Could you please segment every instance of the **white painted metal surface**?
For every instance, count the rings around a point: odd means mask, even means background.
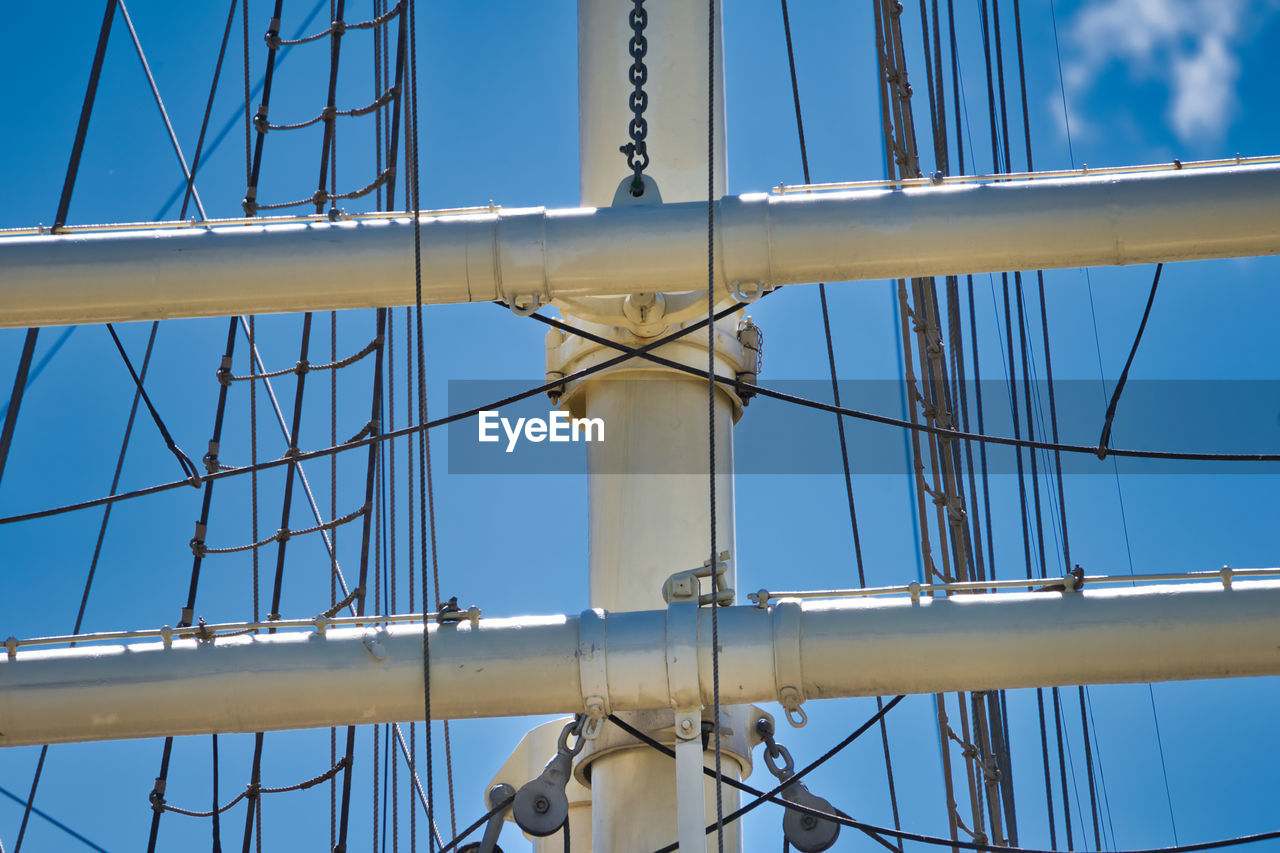
[[[724,198],[718,203],[718,286],[761,280],[769,285],[1266,255],[1280,253],[1280,165],[1256,165],[1054,180],[804,194],[761,194]],[[242,225],[0,238],[0,325],[12,327],[400,305],[414,301],[410,220]],[[536,293],[547,299],[706,289],[705,202],[685,201],[661,205],[549,211],[539,208],[423,219],[423,297],[427,304],[514,298]]]
[[[588,446],[589,598],[591,606],[615,612],[662,608],[662,583],[674,572],[698,567],[710,555],[708,485],[708,390],[705,383],[671,370],[614,370],[597,375],[568,390],[563,405],[609,424],[610,442]],[[582,273],[591,293],[623,294],[706,289],[707,116],[708,18],[704,4],[647,2],[647,143],[651,161],[646,174],[655,180],[663,200],[699,216],[685,225],[702,234],[701,247],[690,247],[689,260],[699,259],[700,275],[678,287],[651,265],[633,276],[622,258]],[[715,851],[703,833],[708,809],[714,815],[714,789],[702,778],[701,713],[696,652],[697,622],[690,613],[681,645],[688,683],[678,703],[666,701],[654,707],[678,707],[697,729],[693,739],[675,739],[681,773],[669,758],[637,743],[594,755],[591,745],[582,760],[590,763],[594,849],[599,851],[658,850],[679,836],[681,853]],[[579,0],[580,204],[605,209],[631,173],[618,149],[630,121],[629,4],[608,0]],[[721,550],[734,548],[732,434],[735,406],[726,393],[717,392],[715,410],[718,500],[716,519]],[[725,161],[722,62],[716,64],[714,196],[725,193]],[[664,208],[645,205],[599,210],[605,219],[627,210],[633,228],[640,229]],[[567,314],[609,315],[597,299],[561,305]],[[706,366],[706,334],[687,339],[701,365]],[[625,333],[612,323],[599,331],[621,341]],[[558,292],[549,275],[544,298],[576,295]],[[616,235],[619,244],[648,239],[640,234]],[[727,851],[741,850],[736,835],[725,838]],[[729,759],[725,771],[737,779],[738,764]],[[736,790],[726,789],[725,801],[736,807]],[[649,732],[670,744],[672,732]],[[609,252],[602,244],[587,253]]]
[[[776,700],[779,680],[796,681],[805,699],[1083,684],[1280,675],[1280,581],[1236,581],[1228,588],[1215,583],[927,598],[880,598],[801,603],[799,617],[776,629],[774,611],[744,606],[721,609],[721,686],[725,705]],[[348,629],[229,638],[201,644],[188,640],[134,645],[17,651],[13,659],[0,658],[0,746],[219,732],[271,730],[407,720],[421,717],[422,647],[419,627],[397,625],[379,633]],[[578,661],[581,616],[481,620],[432,629],[433,713],[438,719],[577,712],[584,708]],[[616,711],[673,707],[667,673],[666,610],[604,615],[608,700]],[[698,613],[698,677],[703,703],[711,702],[709,610]],[[776,673],[775,643],[793,643],[798,633],[802,673]]]

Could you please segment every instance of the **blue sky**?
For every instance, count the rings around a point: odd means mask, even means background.
[[[1048,2],[1023,3],[1029,110],[1037,168],[1095,166],[1277,153],[1274,44],[1280,43],[1280,5],[1272,0],[1066,0],[1056,3],[1062,77]],[[421,3],[418,34],[424,207],[577,205],[576,3],[538,4]],[[447,472],[446,436],[434,440],[442,592],[494,615],[575,612],[587,606],[585,478],[578,475],[460,475]],[[1115,475],[1104,465],[1097,474],[1067,477],[1065,489],[1073,558],[1093,574],[1275,565],[1276,474]],[[103,327],[42,331],[36,359],[45,365],[26,398],[0,491],[0,515],[103,495],[109,486],[133,388]],[[1273,801],[1280,780],[1273,680],[1157,685],[1154,694],[1181,842],[1276,829]],[[101,18],[100,2],[75,2],[57,19],[32,4],[9,9],[0,38],[0,65],[12,83],[0,93],[1,228],[52,222]],[[1169,265],[1131,379],[1274,380],[1275,259]],[[794,2],[791,13],[812,175],[818,182],[882,176],[871,15],[866,3]],[[124,26],[117,18],[69,219],[76,223],[170,219],[181,174]],[[739,589],[856,586],[842,478],[831,475],[744,475],[737,480]],[[724,9],[730,192],[802,182],[779,6],[764,0],[736,0]],[[86,615],[86,631],[174,624],[185,596],[198,494],[192,489],[120,505],[114,510]],[[160,741],[52,747],[36,804],[112,852],[143,847]],[[70,631],[102,514],[92,511],[0,528],[0,635],[36,636]],[[1046,276],[1055,377],[1098,383],[1097,419],[1127,353],[1151,283],[1151,268],[1054,271]],[[1093,729],[1106,783],[1111,850],[1173,843],[1146,686],[1092,688]],[[447,409],[450,379],[539,380],[543,370],[543,327],[486,304],[428,310],[427,353],[433,414]],[[227,6],[136,1],[129,7],[184,151],[192,156]],[[179,445],[198,460],[210,435],[226,319],[162,323],[146,386]],[[901,371],[890,283],[868,282],[828,287],[841,377],[894,381]],[[912,696],[889,717],[903,827],[945,835],[946,827],[932,699]],[[854,476],[869,582],[883,585],[915,578],[918,550],[906,478],[881,474]],[[767,335],[765,380],[823,380],[827,368],[816,289],[795,286],[751,311]],[[237,17],[209,136],[230,129],[205,160],[196,183],[210,216],[237,216],[244,189],[240,23]],[[483,786],[534,719],[459,722],[452,728],[459,824],[480,813]],[[860,819],[890,824],[879,743],[868,736],[813,779],[810,788]],[[1047,847],[1034,692],[1009,694],[1021,842]],[[970,172],[992,170],[977,0],[956,0]],[[322,849],[328,841],[326,788],[266,801],[264,848]],[[268,137],[261,199],[298,198],[314,189],[318,136]],[[327,50],[294,49],[279,68],[272,117],[308,118],[323,105]],[[205,562],[198,612],[213,623],[250,616],[248,558]],[[809,761],[875,710],[870,699],[810,704],[810,727],[783,733],[798,762]],[[318,772],[329,762],[327,732],[269,735],[263,781],[283,785]],[[327,558],[317,540],[291,543],[285,614],[311,616],[328,604]],[[123,471],[123,490],[177,478],[180,472],[148,419],[140,417]],[[209,738],[180,739],[169,784],[170,802],[199,809],[209,801]],[[1022,543],[1013,478],[994,477],[993,514],[1000,577],[1022,575]],[[998,279],[976,281],[984,378],[1004,378]],[[248,542],[248,484],[230,481],[216,491],[209,543]],[[361,186],[373,177],[371,122],[342,124],[338,160],[339,187]],[[337,435],[352,435],[367,418],[368,369],[353,367],[339,378]],[[269,370],[297,360],[299,317],[260,318],[258,341]],[[349,37],[339,102],[364,103],[373,89],[367,33]],[[221,456],[231,465],[248,461],[248,395],[243,386],[232,393]],[[371,731],[360,731],[354,838],[370,843]],[[1169,447],[1177,438],[1122,408],[1112,438],[1116,446]],[[904,21],[919,129],[928,127],[917,5],[908,2]],[[251,737],[222,737],[222,799],[233,797],[246,779]],[[301,445],[329,443],[329,389],[325,378],[309,388]],[[0,752],[0,786],[25,796],[38,749]],[[209,823],[167,814],[160,850],[208,844]],[[360,348],[372,335],[372,311],[340,316],[334,333],[339,356]],[[363,456],[337,463],[339,515],[362,501]],[[781,814],[763,808],[749,818],[747,850],[777,849]],[[285,34],[321,29],[328,4],[286,2]],[[267,2],[250,2],[252,79],[262,74]],[[37,819],[28,830],[25,850],[76,849],[70,838]],[[1074,796],[1087,797],[1078,716],[1069,704]],[[396,425],[404,424],[404,313],[396,311]],[[0,388],[8,389],[24,336],[0,332]],[[262,529],[278,526],[280,475],[262,477]],[[285,449],[261,394],[258,441],[264,459]],[[12,845],[22,810],[0,800],[0,841]],[[307,469],[323,514],[330,507],[329,465]],[[328,360],[329,315],[316,315],[312,361]],[[132,359],[140,363],[148,326],[119,328]],[[342,531],[337,548],[349,574],[357,562],[358,533]],[[1205,447],[1233,425],[1201,418]],[[224,839],[238,845],[241,807],[224,821]],[[405,610],[405,565],[399,565],[398,607]],[[295,503],[295,527],[309,522],[305,503]],[[293,388],[277,383],[287,418]],[[246,373],[242,338],[235,370]]]

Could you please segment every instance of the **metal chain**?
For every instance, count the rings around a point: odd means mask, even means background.
[[[650,162],[647,150],[647,120],[643,117],[649,99],[644,87],[649,75],[644,60],[647,53],[647,42],[644,33],[648,18],[647,12],[644,8],[644,0],[634,0],[634,7],[629,14],[628,18],[633,34],[629,42],[628,48],[633,61],[628,73],[630,81],[634,87],[628,100],[633,117],[628,126],[629,135],[632,141],[620,147],[620,151],[626,155],[628,167],[634,172],[630,190],[633,197],[640,197],[644,194],[643,172]]]
[[[765,747],[765,760],[768,770],[780,782],[787,782],[794,774],[794,761],[788,750],[776,742],[774,735],[775,731],[772,721],[762,716],[756,723],[757,732],[761,737]]]

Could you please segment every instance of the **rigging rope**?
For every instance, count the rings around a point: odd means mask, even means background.
[[[229,810],[244,799],[264,794],[284,793],[308,789],[330,779],[347,766],[347,762],[345,758],[338,761],[328,769],[320,774],[298,783],[278,787],[248,786],[228,802],[209,811],[201,811],[185,809],[168,804],[161,796],[154,806],[160,809],[189,817],[204,818],[215,817]]]
[[[344,595],[350,594],[348,585],[338,562],[334,545],[327,530],[321,530],[321,537],[329,554],[332,574]],[[286,444],[292,444],[291,432],[281,409],[270,379],[265,379],[264,384],[279,427]],[[317,524],[323,524],[322,516],[309,482],[300,460],[297,472],[314,519]],[[240,328],[250,339],[251,370],[255,362],[260,373],[265,372],[260,355],[252,339],[253,328],[240,317]],[[374,429],[375,424],[371,421],[352,439],[358,441]],[[256,383],[251,383],[251,406],[254,402],[253,392],[256,388]],[[257,594],[255,585],[255,602]]]
[[[724,779],[725,784],[755,796],[757,800],[725,816],[723,823],[731,822],[767,801],[793,808],[797,807],[777,796],[783,789],[800,780],[835,756],[876,724],[906,696],[898,695],[888,702],[870,718],[817,759],[766,793],[730,777]],[[611,713],[607,718],[611,722],[636,739],[671,758],[675,758],[675,752]],[[678,848],[679,844],[672,844],[657,853],[670,853]],[[706,829],[707,834],[717,830],[719,824],[711,824]],[[709,777],[714,776],[714,771],[704,767],[702,772]],[[891,849],[897,849],[885,842],[880,841]],[[805,812],[812,814],[823,814],[820,812]]]
[[[855,559],[860,586],[866,586],[865,570],[855,503],[852,486],[851,468],[843,416],[837,416],[836,420],[849,517],[852,531]],[[790,78],[804,181],[808,185],[811,181],[800,98],[787,0],[781,0],[781,7]],[[821,311],[834,402],[838,407],[841,403],[839,385],[825,282],[818,284]],[[886,724],[881,718],[880,730],[887,777],[887,785],[895,827],[901,827]],[[883,707],[883,697],[876,697],[877,707]]]
[[[186,161],[154,78],[124,0],[117,0],[121,12],[155,101],[165,125],[169,138],[182,170],[187,191],[194,199],[202,220],[208,219],[198,193],[194,186],[194,171],[188,168]]]
[[[409,181],[407,192],[413,213],[413,233],[417,374],[418,459],[419,481],[426,489],[425,499],[419,501],[421,535],[421,580],[424,614],[430,601],[429,590],[439,596],[433,484],[431,468],[426,385],[422,290],[421,217],[419,157],[418,102],[415,3],[408,0],[409,55],[408,84],[404,107],[409,113],[406,158],[409,164]],[[430,654],[430,633],[427,629],[428,621],[424,619],[422,637],[423,651],[424,704],[427,792],[424,804],[430,822],[434,828],[434,771],[431,703]],[[428,534],[431,548],[430,555],[433,585],[428,586]],[[428,851],[435,851],[435,835],[428,834]]]
[[[1154,277],[1144,311],[1127,359],[1114,389],[1106,411],[1105,420],[1099,440],[1097,454],[1100,459],[1104,459],[1107,455],[1113,420],[1131,367],[1147,323],[1156,294],[1163,266],[1161,262],[1156,267]]]
[[[298,464],[297,443],[300,426],[306,372],[298,373],[295,390],[292,427],[289,431],[289,450],[286,454],[287,462],[280,529],[287,529],[292,503],[293,485]],[[243,838],[242,853],[247,853],[255,826],[255,818],[260,819],[260,800],[259,793],[264,734],[257,731],[255,737]],[[282,589],[285,557],[288,539],[277,540],[277,555],[272,597],[268,620],[278,619]],[[308,353],[312,320],[312,314],[308,311],[303,318],[299,361],[306,361]],[[257,836],[260,843],[261,833],[259,826]]]
[[[111,513],[111,506],[107,505],[101,521],[82,596],[72,633],[79,634],[83,620]],[[135,390],[109,492],[114,494],[118,486],[136,415],[140,394],[140,387]],[[29,820],[49,746],[42,746],[24,809],[24,813],[15,845],[15,853],[19,850]],[[141,369],[141,376],[144,381],[151,357],[158,324],[153,322]]]
[[[12,800],[25,808],[29,807],[31,812],[99,853],[109,853],[104,848],[69,827],[46,812],[36,807],[30,805],[28,800],[25,800],[0,785],[0,794]],[[0,844],[0,853],[3,853],[4,849]]]
[[[879,718],[905,697],[899,695],[874,716],[822,756],[768,792],[759,792],[736,780],[726,779],[726,783],[755,795],[758,799],[726,817],[726,821],[734,820],[767,800],[804,814],[835,822],[862,832],[875,840],[886,843],[876,836],[885,836],[939,846],[958,847],[991,853],[1054,853],[1046,850],[950,839],[882,827],[855,820],[840,812],[830,813],[811,808],[776,797],[781,790],[800,779],[832,757],[873,725]],[[1178,846],[1121,851],[1123,853],[1191,853],[1253,843],[1280,838],[1280,830]],[[608,719],[628,733],[656,750],[674,758],[674,751],[610,714]],[[661,849],[657,853],[670,853],[678,848],[678,843]],[[717,828],[715,824],[707,827],[708,835]],[[704,767],[704,774],[711,775],[713,771]],[[488,814],[496,814],[500,809],[496,808]],[[480,825],[481,821],[473,825],[472,830]]]
[[[148,846],[149,853],[155,850],[158,839],[159,824],[163,809],[156,807],[164,802],[164,795],[172,752],[173,738],[168,736],[165,740],[160,770],[151,795],[153,810]],[[199,576],[203,555],[193,548],[193,559],[187,599],[179,622],[179,627],[190,626],[193,621]],[[227,385],[221,385],[219,392],[212,437],[209,444],[209,454],[215,461],[220,440],[227,399]],[[208,523],[214,483],[205,479],[201,515],[196,524],[196,537],[203,538]],[[220,364],[229,365],[234,352],[236,333],[236,318],[232,317],[229,322],[225,352]],[[143,393],[142,385],[140,380],[137,385],[139,393]]]
[[[215,66],[210,92],[202,119],[201,126],[178,218],[185,219],[188,203],[194,191],[194,177],[198,171],[210,117],[235,14],[238,0],[231,0],[226,23]]]
[[[96,49],[68,166],[57,211],[51,231],[55,232],[65,224],[82,154],[90,118],[93,109],[109,36],[118,0],[107,0]]]
[[[219,371],[218,376],[219,381],[225,383],[240,381],[253,381],[274,378],[292,373],[329,370],[334,371],[348,366],[361,360],[382,344],[383,338],[379,334],[363,348],[357,352],[342,359],[334,359],[327,363],[319,365],[313,365],[304,361],[297,362],[294,367],[282,368],[274,371],[241,375],[230,374],[229,369]]]
[[[108,323],[106,327],[130,375],[166,445],[188,477],[191,485],[198,486],[202,480],[194,463],[177,445],[150,399],[112,324]]]
[[[33,326],[27,330],[10,397],[5,416],[3,427],[0,431],[0,480],[2,480],[20,409],[27,385],[39,329]]]
[[[652,355],[650,351],[705,327],[706,318],[635,349],[566,325],[563,330],[621,351],[620,355],[566,376],[484,404],[414,425],[337,446],[307,451],[257,464],[206,475],[203,480],[220,479],[277,468],[294,461],[303,462],[434,429],[561,388],[566,384],[601,371],[634,357],[640,357],[703,378],[707,375],[703,370]],[[910,431],[944,433],[957,439],[1010,447],[1018,447],[1096,456],[1096,447],[998,436],[913,423],[897,418],[825,403],[759,386],[752,386],[758,395],[804,407]],[[1191,462],[1280,462],[1280,453],[1261,453],[1193,452],[1111,448],[1108,455],[1115,457]],[[190,485],[189,479],[158,484],[128,492],[0,518],[0,525],[27,521],[160,493]],[[737,388],[737,378],[717,375],[715,381],[729,388]],[[718,319],[740,310],[744,304],[734,303],[716,313]],[[539,321],[555,325],[560,321],[534,314]]]

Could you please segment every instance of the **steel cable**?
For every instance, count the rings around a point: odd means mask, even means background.
[[[483,411],[496,409],[546,393],[635,357],[640,357],[705,379],[706,373],[701,369],[677,363],[652,354],[652,350],[706,327],[705,318],[670,335],[636,348],[598,337],[550,318],[535,314],[533,318],[620,351],[620,355],[574,373],[480,405],[421,423],[337,446],[299,452],[295,455],[205,475],[202,480],[220,479],[273,469],[287,464],[292,460],[302,462],[364,447],[371,443],[389,441],[471,418]],[[955,439],[1009,447],[1019,447],[1096,456],[1096,447],[1038,440],[1027,440],[913,423],[894,417],[843,407],[784,393],[764,386],[752,386],[758,395],[804,407],[910,431],[944,434]],[[1280,462],[1280,453],[1192,452],[1144,449],[1110,448],[1107,455],[1114,457],[1189,462],[1234,462],[1267,463]],[[26,521],[156,494],[191,485],[188,479],[157,484],[128,492],[0,518],[0,525]],[[717,375],[715,381],[729,388],[737,388],[737,378]],[[717,319],[742,309],[745,304],[735,303],[717,312]]]
[[[847,503],[852,532],[855,560],[860,586],[866,586],[865,571],[851,473],[844,418],[838,415],[836,421]],[[811,183],[801,104],[787,0],[781,0],[781,9],[803,176],[806,184]],[[820,282],[818,286],[821,312],[834,404],[841,405],[838,376],[825,282]],[[899,813],[886,725],[881,719],[880,730],[892,813],[895,827],[900,825]],[[882,707],[883,699],[877,696],[877,707]]]

